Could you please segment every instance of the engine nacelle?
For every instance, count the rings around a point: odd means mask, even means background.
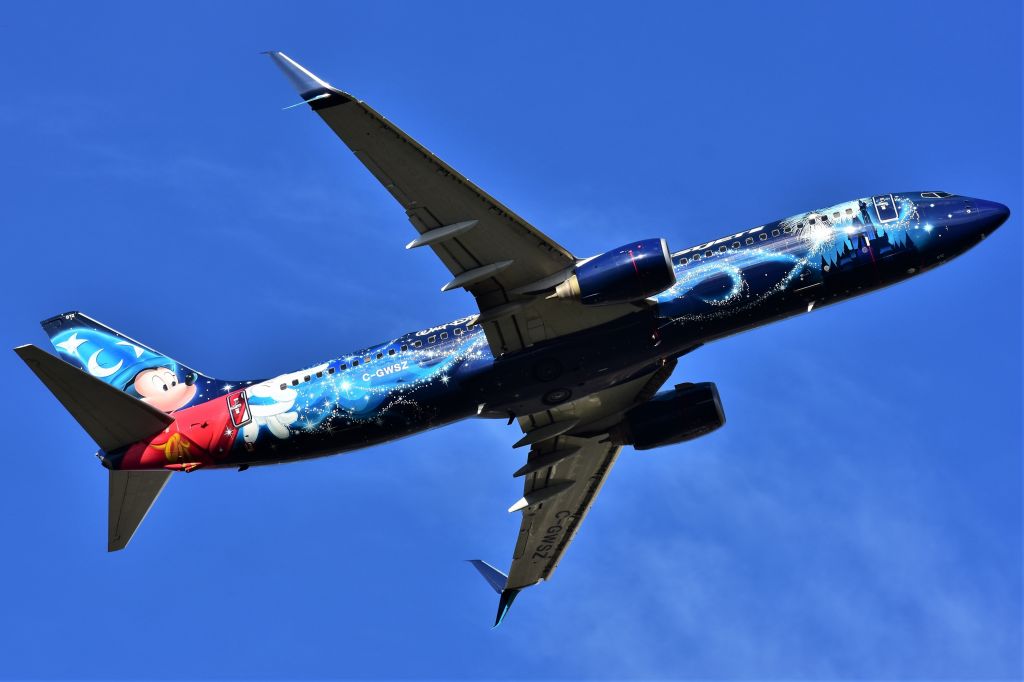
[[[578,300],[586,305],[604,305],[636,301],[659,293],[675,284],[676,279],[666,240],[654,238],[631,243],[595,257],[576,267],[572,276],[556,288],[555,295],[559,298]]]
[[[636,450],[645,450],[686,441],[705,435],[721,427],[725,422],[725,416],[715,383],[706,382],[694,384],[680,384],[673,390],[657,394],[653,399],[630,410],[621,424],[613,430],[612,437],[616,443],[632,445]]]

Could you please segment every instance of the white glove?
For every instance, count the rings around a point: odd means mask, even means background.
[[[251,416],[251,421],[242,428],[244,442],[251,444],[256,441],[261,426],[266,426],[273,435],[280,439],[288,438],[290,434],[289,426],[299,418],[297,412],[291,410],[298,394],[290,388],[281,389],[269,383],[260,383],[245,390]]]

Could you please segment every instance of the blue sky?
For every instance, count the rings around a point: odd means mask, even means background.
[[[805,210],[883,191],[940,189],[1004,202],[1014,215],[991,239],[951,265],[890,289],[713,344],[684,359],[674,379],[718,382],[730,423],[696,442],[644,453],[626,451],[552,582],[523,593],[502,628],[490,630],[497,597],[461,559],[479,557],[507,567],[519,520],[504,510],[519,495],[514,426],[473,420],[363,452],[290,466],[176,476],[126,552],[105,554],[106,479],[90,441],[12,353],[1,356],[4,465],[0,676],[102,678],[517,678],[912,679],[1019,678],[1022,674],[1021,6],[1017,2],[883,3],[561,4],[369,3],[10,6],[0,19],[6,56],[0,104],[3,343],[46,343],[37,321],[76,308],[215,377],[264,377],[474,311],[467,293],[437,293],[448,274],[429,252],[402,250],[413,233],[401,210],[313,113],[289,105],[296,96],[261,50],[280,48],[333,84],[355,93],[574,253],[589,256],[636,237],[665,236],[674,250]]]

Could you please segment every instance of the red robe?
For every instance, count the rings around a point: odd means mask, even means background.
[[[120,469],[159,469],[164,468],[189,471],[200,466],[217,463],[228,455],[240,428],[251,421],[251,417],[244,391],[238,391],[173,413],[175,420],[165,429],[151,438],[131,445],[126,452],[120,464]]]

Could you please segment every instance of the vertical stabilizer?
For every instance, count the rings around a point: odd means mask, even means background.
[[[79,312],[71,311],[46,320],[41,324],[61,359],[92,377],[166,413],[187,407],[215,395],[220,395],[242,384],[248,385],[255,382],[223,381],[209,377],[162,353]]]

